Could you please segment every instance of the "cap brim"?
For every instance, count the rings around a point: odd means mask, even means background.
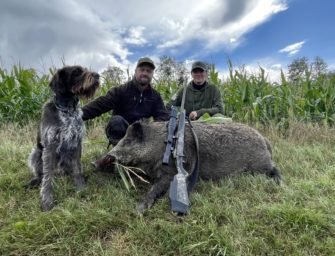
[[[205,71],[207,70],[200,66],[196,66],[194,67],[193,67],[191,71],[193,72],[195,69],[200,69],[204,71]]]
[[[151,66],[154,70],[156,68],[155,65],[149,62],[142,62],[138,64],[137,67],[144,66],[144,65],[149,66]]]

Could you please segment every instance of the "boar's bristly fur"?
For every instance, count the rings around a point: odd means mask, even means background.
[[[246,125],[234,123],[226,124],[207,124],[196,122],[192,123],[199,140],[200,154],[200,166],[199,177],[205,180],[216,180],[245,172],[254,173],[262,173],[272,178],[280,185],[281,177],[278,170],[273,164],[271,147],[268,141],[256,130]],[[146,209],[151,207],[156,199],[167,191],[171,181],[177,172],[174,160],[170,159],[169,165],[162,165],[162,160],[165,148],[165,142],[167,135],[167,128],[166,123],[160,122],[146,124],[137,122],[132,125],[130,125],[125,136],[108,154],[116,161],[124,165],[141,168],[152,179],[153,185],[138,206],[138,211],[142,212]],[[196,161],[196,151],[195,142],[188,124],[185,129],[185,144],[184,148],[185,160],[184,166],[186,170],[192,171]]]

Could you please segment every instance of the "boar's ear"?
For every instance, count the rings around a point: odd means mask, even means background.
[[[141,142],[143,139],[143,131],[141,122],[137,121],[136,122],[132,124],[132,128],[131,132],[132,136]]]

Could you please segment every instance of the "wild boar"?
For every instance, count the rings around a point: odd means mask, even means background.
[[[254,173],[262,173],[274,179],[276,183],[280,184],[281,178],[279,171],[274,165],[272,161],[272,151],[269,142],[256,130],[246,125],[236,123],[222,124],[208,124],[197,122],[192,123],[199,140],[200,162],[199,178],[206,180],[216,180],[245,172]],[[172,155],[168,165],[163,165],[162,160],[166,145],[165,143],[167,136],[167,125],[163,122],[157,122],[148,124],[136,122],[128,127],[125,137],[105,156],[94,163],[97,168],[112,169],[114,163],[120,163],[123,165],[141,168],[154,183],[137,207],[138,212],[142,212],[146,209],[150,208],[158,197],[163,195],[169,188],[170,183],[177,171]],[[190,171],[194,168],[197,156],[195,142],[188,123],[185,128],[185,143],[184,147],[185,161],[184,166],[186,170]]]

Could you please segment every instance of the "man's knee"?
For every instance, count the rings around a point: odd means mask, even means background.
[[[112,116],[107,125],[106,130],[105,128],[106,135],[109,141],[109,145],[111,144],[114,146],[123,138],[129,125],[129,124],[122,116],[116,115],[114,116]]]

